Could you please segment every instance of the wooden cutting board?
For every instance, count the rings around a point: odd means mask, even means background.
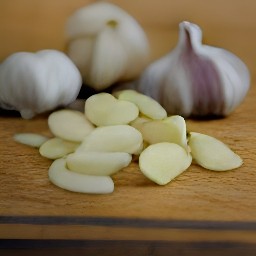
[[[86,248],[103,247],[102,241],[107,241],[113,246],[118,250],[131,247],[137,241],[136,246],[147,251],[151,243],[164,244],[175,246],[180,243],[190,244],[196,251],[201,243],[216,243],[256,245],[256,166],[255,162],[256,146],[255,132],[256,120],[254,111],[256,90],[254,83],[245,101],[233,114],[226,118],[213,120],[187,120],[188,130],[202,132],[220,139],[227,144],[244,159],[244,163],[242,167],[233,171],[223,172],[208,171],[193,164],[187,171],[165,186],[159,186],[153,183],[143,176],[135,162],[114,176],[115,188],[114,193],[107,195],[93,195],[74,193],[63,190],[51,184],[48,178],[48,171],[51,161],[40,156],[37,149],[16,143],[13,139],[14,133],[33,132],[45,135],[50,135],[47,123],[47,115],[41,115],[32,120],[23,120],[19,116],[1,115],[0,120],[0,238],[27,243],[32,240],[49,249],[49,240],[56,242],[56,246],[63,247],[60,241],[68,239],[71,247],[84,248],[85,241],[98,241],[99,244],[90,243]],[[123,242],[122,246],[113,242]],[[126,241],[133,241],[132,245]]]

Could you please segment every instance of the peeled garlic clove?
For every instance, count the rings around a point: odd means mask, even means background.
[[[79,69],[83,77],[84,82],[97,90],[101,90],[106,88],[118,81],[123,80],[133,79],[138,76],[145,67],[148,62],[149,56],[149,44],[146,36],[143,30],[134,18],[117,6],[113,4],[104,2],[97,2],[79,9],[70,16],[67,23],[68,54]]]
[[[94,127],[92,123],[88,120],[84,114],[80,112],[75,110],[64,109],[62,110],[56,111],[50,114],[48,118],[48,124],[49,128],[54,135],[63,139],[66,140],[77,142],[81,142],[88,134],[94,130]]]
[[[222,142],[213,137],[207,135],[194,132],[189,132],[189,139],[188,144],[191,149],[191,153],[194,160],[201,166],[207,169],[215,171],[225,171],[234,169],[239,167],[243,164],[243,160],[236,154],[226,145]]]
[[[80,90],[82,83],[82,79],[78,70],[71,60],[62,52],[54,50],[43,50],[36,53],[22,52],[15,53],[8,57],[0,66],[0,107],[7,109],[19,111],[22,117],[28,120],[37,114],[52,110],[60,106],[64,106],[69,104],[75,100]]]
[[[127,124],[137,118],[139,114],[139,110],[137,106],[130,102],[116,99],[114,96],[108,93],[100,93],[93,95],[86,100],[85,107],[85,114],[88,119],[94,124],[98,126],[114,125]]]
[[[85,138],[81,145],[77,150],[81,152],[91,151],[108,152],[125,152],[131,154],[135,154],[140,151],[143,143],[143,139],[141,133],[136,129],[128,125],[115,125],[111,126],[104,126],[98,127]]]
[[[38,148],[50,138],[47,137],[39,134],[33,133],[19,133],[14,135],[14,139],[15,141],[20,143],[26,145],[33,147]]]
[[[214,115],[225,116],[231,113],[243,100],[246,95],[250,85],[250,75],[246,66],[237,56],[226,50],[201,44],[202,34],[201,29],[196,25],[187,21],[180,23],[179,41],[175,49],[165,56],[151,64],[145,71],[135,86],[137,90],[156,99],[167,111],[170,114],[178,114],[185,117],[193,115],[195,116]]]
[[[139,165],[141,170],[143,174],[151,180],[160,185],[164,185],[168,183],[183,172],[190,166],[192,159],[190,155],[180,146],[176,144],[172,143],[163,142],[148,146],[141,154],[139,158]]]
[[[130,164],[132,157],[130,154],[122,152],[76,152],[68,155],[66,159],[67,163],[67,166],[69,170],[85,174],[92,175],[96,175],[107,176],[112,175]]]
[[[177,143],[189,152],[189,150],[187,142],[187,131],[186,122],[184,118],[182,116],[178,115],[172,115],[174,116],[170,116],[164,119],[163,122],[174,126],[175,127],[176,127],[179,132],[179,138]]]
[[[184,118],[180,116],[171,116],[161,120],[156,120],[145,122],[139,127],[140,130],[143,136],[143,139],[150,144],[153,144],[163,142],[175,143],[181,146],[186,150],[189,151],[188,148],[187,144],[186,131],[186,124]]]
[[[165,109],[156,101],[150,97],[147,96],[143,94],[139,93],[134,90],[122,90],[124,91],[117,92],[117,98],[121,100],[124,100],[132,102],[137,105],[139,109],[141,114],[145,115],[147,117],[154,119],[163,119],[167,117],[167,113]]]
[[[180,132],[178,128],[174,125],[166,123],[165,123],[161,120],[153,120],[155,121],[151,121],[143,123],[140,130],[143,136],[143,138],[147,143],[152,144],[163,142],[170,142],[178,144],[179,141],[180,143]]]
[[[61,158],[54,161],[50,167],[48,173],[50,181],[57,186],[64,189],[69,191],[76,192],[94,194],[105,194],[112,193],[114,189],[114,184],[112,179],[108,176],[99,176],[87,175],[74,172],[67,169],[66,164],[66,160]]]
[[[141,132],[142,130],[143,124],[146,122],[152,121],[153,120],[143,116],[138,116],[136,119],[131,122],[130,123],[131,126],[135,128],[139,131]]]
[[[53,138],[48,140],[40,146],[39,151],[40,154],[44,157],[51,159],[56,159],[61,158],[75,151],[79,144],[74,142],[64,140],[60,138]]]

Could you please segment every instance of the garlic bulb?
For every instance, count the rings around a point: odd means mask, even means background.
[[[75,100],[80,90],[82,83],[82,78],[77,68],[67,56],[61,52],[54,50],[43,50],[36,53],[22,52],[15,53],[8,57],[0,66],[0,107],[11,110],[18,110],[23,118],[29,119],[40,113],[51,110],[59,106],[67,105]]]
[[[118,81],[123,80],[129,80],[138,77],[148,62],[149,54],[149,47],[148,40],[143,30],[134,18],[117,6],[106,2],[98,2],[77,10],[67,21],[67,28],[68,48],[67,53],[79,69],[86,84],[97,90],[101,90],[106,88]]]
[[[250,75],[246,66],[237,56],[226,50],[202,44],[201,42],[202,36],[201,29],[196,25],[185,21],[180,24],[179,40],[175,49],[165,56],[150,65],[141,76],[141,77],[133,87],[139,91],[154,98],[167,110],[169,114],[178,114],[186,117],[191,116],[201,116],[210,115],[225,116],[231,113],[242,101],[246,95],[250,85]]]

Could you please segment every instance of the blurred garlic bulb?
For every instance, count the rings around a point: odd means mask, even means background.
[[[86,84],[97,90],[101,90],[106,88],[118,81],[137,78],[148,62],[149,52],[149,46],[147,38],[143,30],[134,18],[117,6],[106,2],[98,2],[77,10],[67,21],[67,32],[68,46],[67,53],[79,69]]]
[[[0,66],[0,107],[9,110],[15,110],[19,111],[22,117],[26,119],[32,118],[38,114],[55,109],[56,107],[65,106],[73,102],[77,98],[82,84],[82,79],[78,70],[71,60],[66,55],[59,51],[55,50],[42,50],[35,53],[27,52],[18,52],[13,54],[6,58]]]
[[[236,56],[230,52],[223,49],[201,44],[202,36],[201,29],[196,25],[185,21],[180,24],[179,40],[175,49],[165,56],[151,64],[144,72],[133,88],[156,99],[170,114],[178,114],[185,117],[190,116],[201,116],[210,115],[225,116],[231,113],[242,101],[246,95],[250,85],[250,74],[245,64]]]

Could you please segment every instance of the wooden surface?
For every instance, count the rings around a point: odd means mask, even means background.
[[[179,0],[170,5],[170,1],[153,1],[148,4],[148,11],[144,10],[145,1],[113,1],[118,3],[135,16],[143,25],[148,35],[152,48],[152,60],[169,51],[176,43],[178,22],[184,19],[196,21],[203,27],[206,42],[231,50],[243,59],[250,69],[252,77],[251,89],[242,105],[231,115],[225,119],[211,120],[187,120],[188,129],[208,134],[218,138],[227,144],[244,159],[244,165],[237,170],[226,172],[211,172],[194,165],[166,186],[157,186],[145,178],[140,172],[136,162],[114,176],[115,190],[112,195],[88,195],[68,192],[55,186],[48,181],[48,168],[52,161],[41,157],[36,149],[15,143],[12,138],[15,133],[24,132],[33,132],[49,135],[47,124],[47,115],[42,115],[28,121],[9,113],[1,113],[0,120],[0,249],[1,255],[39,255],[62,253],[62,255],[74,255],[74,253],[87,253],[87,255],[168,255],[227,255],[256,255],[256,146],[255,129],[256,125],[255,108],[256,87],[255,80],[256,32],[255,1],[226,1],[223,6],[221,1],[208,2]],[[12,1],[2,0],[0,4],[0,29],[1,41],[0,56],[1,60],[13,52],[21,50],[33,51],[43,48],[65,49],[65,41],[62,31],[66,17],[74,10],[90,1],[43,1],[21,0]],[[27,248],[21,252],[20,248]]]
[[[213,1],[197,0],[139,0],[112,0],[111,2],[117,4],[133,16],[141,25],[144,29],[150,41],[152,51],[151,56],[154,59],[168,52],[177,42],[178,25],[180,21],[186,20],[197,23],[203,29],[204,35],[204,41],[210,44],[229,49],[247,61],[248,66],[253,67],[256,56],[256,49],[255,51],[256,39],[255,35],[256,27],[256,18],[255,14],[256,4],[255,0],[217,0]],[[17,51],[35,51],[47,48],[52,48],[61,50],[65,50],[66,39],[65,36],[65,27],[67,19],[75,10],[97,0],[44,0],[0,0],[0,36],[1,40],[0,55],[0,62],[10,54]]]

